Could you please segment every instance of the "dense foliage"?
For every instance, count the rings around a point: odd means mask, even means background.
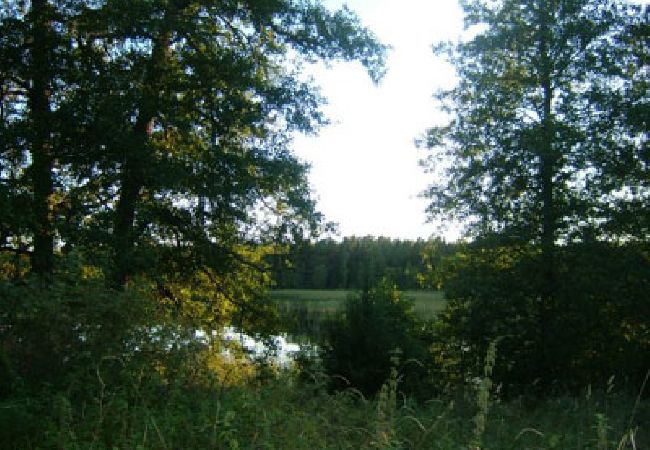
[[[559,241],[582,241],[586,238],[645,240],[649,238],[648,207],[648,32],[649,9],[619,1],[570,0],[534,1],[505,0],[495,2],[474,0],[464,2],[466,27],[475,34],[473,38],[454,44],[441,44],[437,53],[447,54],[460,79],[456,88],[438,93],[438,98],[450,114],[451,121],[446,125],[429,129],[427,144],[434,150],[429,161],[431,169],[440,175],[425,194],[430,200],[429,213],[444,218],[453,215],[464,220],[473,235],[496,233],[526,242],[540,242],[545,253]]]
[[[350,297],[347,301],[341,318],[330,323],[327,342],[322,354],[324,370],[330,375],[333,388],[352,387],[367,395],[375,394],[390,377],[391,370],[395,370],[399,376],[397,389],[401,392],[431,395],[427,371],[430,366],[427,348],[427,337],[420,322],[415,317],[412,304],[387,282],[383,281],[358,296]]]
[[[437,281],[443,285],[449,301],[446,311],[437,318],[434,354],[443,378],[460,386],[482,373],[485,355],[490,344],[496,341],[498,352],[492,379],[501,385],[501,391],[507,395],[537,392],[545,388],[557,392],[576,391],[590,384],[601,385],[614,376],[619,386],[640,386],[650,366],[650,337],[647,318],[650,313],[648,298],[648,283],[650,279],[650,254],[647,247],[638,245],[618,246],[602,243],[563,247],[557,254],[557,276],[558,280],[554,308],[556,313],[545,322],[546,330],[540,327],[541,304],[539,294],[545,281],[542,274],[536,271],[540,257],[539,250],[532,246],[489,245],[484,242],[464,246],[457,253],[444,257],[437,268]]]
[[[0,234],[3,251],[21,252],[31,249],[32,271],[47,275],[53,271],[56,251],[80,248],[111,267],[107,277],[117,289],[137,275],[155,271],[161,282],[173,284],[202,270],[215,277],[236,271],[247,258],[240,246],[248,242],[266,242],[309,230],[316,218],[306,181],[306,168],[292,153],[289,146],[293,131],[312,133],[325,121],[319,108],[322,101],[313,82],[300,75],[300,66],[317,59],[361,60],[375,80],[381,75],[384,49],[347,8],[333,13],[317,3],[302,1],[133,1],[109,0],[101,2],[67,1],[4,2],[0,15],[0,61],[2,146],[0,150],[2,212]]]
[[[474,244],[447,260],[445,273],[430,273],[427,278],[444,288],[452,303],[442,323],[449,363],[459,372],[479,373],[488,343],[498,340],[500,359],[494,374],[506,387],[521,392],[534,385],[545,390],[579,386],[615,375],[639,383],[649,366],[648,349],[649,262],[647,245],[650,234],[648,134],[649,75],[648,54],[650,9],[618,1],[567,0],[497,1],[472,0],[462,3],[471,37],[456,44],[442,44],[437,51],[447,53],[459,76],[458,86],[438,95],[450,116],[450,123],[430,129],[425,143],[434,151],[426,164],[438,177],[426,193],[432,217],[456,217],[464,221]]]
[[[315,133],[326,121],[316,83],[300,72],[305,65],[318,60],[361,61],[375,82],[382,76],[386,49],[348,8],[331,11],[316,0],[5,0],[0,8],[0,448],[461,448],[621,448],[648,443],[646,395],[650,362],[650,203],[648,135],[650,10],[613,0],[462,1],[471,38],[445,47],[461,78],[458,87],[440,95],[452,122],[427,133],[437,180],[428,192],[431,214],[465,219],[472,242],[450,245],[438,240],[413,242],[368,238],[310,241],[322,225],[306,181],[307,168],[290,150],[294,132]],[[225,324],[266,337],[276,330],[276,310],[265,294],[273,284],[280,287],[362,289],[329,328],[320,373],[280,371],[272,361],[253,361],[222,335]],[[394,286],[407,289],[421,285],[446,292],[449,307],[433,322],[421,321]],[[521,420],[522,411],[541,411],[547,422]],[[529,396],[551,392],[577,394],[573,399]]]
[[[334,12],[317,3],[306,1],[117,1],[79,1],[4,2],[0,14],[0,241],[4,276],[20,283],[25,275],[38,275],[44,285],[55,282],[71,258],[96,270],[96,279],[104,279],[108,288],[119,290],[143,276],[163,303],[177,305],[180,311],[219,325],[259,297],[268,281],[262,257],[278,243],[315,231],[319,222],[306,182],[306,168],[290,150],[292,132],[314,133],[325,120],[320,110],[321,100],[315,83],[299,74],[302,66],[314,60],[361,60],[375,81],[382,75],[384,48],[347,8]]]

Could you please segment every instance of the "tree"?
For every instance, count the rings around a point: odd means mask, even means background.
[[[67,4],[36,0],[27,8],[20,2],[6,1],[0,11],[0,69],[2,140],[0,151],[0,169],[2,196],[7,208],[3,208],[2,246],[6,248],[7,240],[13,241],[26,239],[32,242],[31,263],[33,272],[47,276],[52,272],[56,231],[54,222],[57,205],[56,193],[57,177],[55,173],[62,133],[60,124],[66,122],[57,109],[64,100],[69,68],[67,64],[71,48],[68,22],[81,2]],[[20,252],[22,246],[14,243],[13,250]]]
[[[614,219],[605,213],[614,202],[621,209],[634,207],[640,213],[648,198],[647,131],[643,121],[634,127],[629,126],[647,100],[647,93],[641,94],[639,90],[647,81],[647,62],[640,48],[647,52],[647,8],[643,15],[639,7],[612,1],[565,0],[525,2],[507,0],[501,2],[465,1],[466,25],[478,29],[474,38],[466,42],[442,45],[437,51],[447,52],[460,77],[459,86],[437,95],[452,118],[448,125],[429,129],[426,144],[435,151],[428,161],[431,169],[443,172],[445,178],[430,187],[426,193],[431,202],[427,211],[434,216],[451,214],[469,223],[469,232],[475,234],[497,233],[541,243],[546,253],[552,253],[555,242],[594,231],[604,237],[647,239],[648,226],[610,229],[601,225]],[[630,37],[630,29],[638,30],[635,38]],[[625,170],[631,171],[629,176],[620,175]]]
[[[639,89],[647,85],[648,10],[619,1],[568,0],[532,1],[506,0],[494,2],[474,0],[463,2],[467,26],[475,37],[457,44],[440,45],[438,52],[447,52],[460,77],[457,87],[438,95],[451,119],[448,125],[431,128],[425,142],[434,151],[428,162],[430,169],[442,176],[425,193],[431,202],[427,211],[434,217],[449,215],[466,222],[469,235],[484,237],[497,236],[504,242],[533,245],[539,250],[538,264],[529,274],[536,279],[536,311],[541,357],[550,374],[552,356],[547,349],[554,318],[558,313],[557,247],[561,243],[604,239],[625,241],[649,239],[648,212],[650,197],[647,118],[638,123],[640,109],[646,108],[648,93]]]
[[[375,81],[382,77],[384,48],[347,8],[332,13],[316,1],[136,1],[108,0],[101,2],[33,2],[25,7],[14,1],[2,7],[2,42],[3,131],[11,129],[13,141],[3,146],[2,161],[17,154],[20,182],[33,195],[34,216],[25,220],[34,231],[25,239],[34,246],[33,270],[51,270],[55,234],[65,249],[80,248],[97,260],[108,257],[113,287],[123,286],[129,279],[154,267],[162,274],[193,274],[203,269],[226,273],[250,262],[240,244],[247,242],[265,243],[280,235],[283,239],[318,221],[306,180],[306,168],[289,150],[293,132],[314,133],[325,121],[319,107],[322,102],[313,81],[300,76],[302,65],[320,59],[361,60]],[[12,170],[3,164],[2,198],[9,203],[16,202],[21,190],[3,179]],[[22,84],[33,84],[28,93]]]
[[[318,107],[321,101],[310,82],[301,81],[295,62],[330,58],[361,59],[376,78],[380,75],[383,49],[348,10],[331,13],[319,4],[288,1],[231,3],[227,2],[143,2],[137,28],[120,1],[107,2],[109,29],[117,30],[119,55],[133,61],[135,69],[118,70],[117,80],[123,76],[133,81],[137,72],[145,74],[141,82],[125,84],[134,100],[120,116],[128,121],[122,125],[128,139],[120,145],[119,194],[113,216],[113,252],[115,263],[114,283],[120,286],[134,273],[139,229],[154,226],[159,239],[174,239],[198,250],[193,256],[200,266],[218,254],[220,260],[207,265],[222,266],[229,259],[228,242],[240,234],[264,233],[256,225],[253,212],[261,207],[295,223],[310,217],[313,209],[305,182],[305,167],[289,152],[290,132],[313,132],[324,121]],[[129,50],[129,42],[142,42],[142,47]],[[168,180],[160,174],[173,174]]]
[[[327,339],[322,356],[325,371],[331,376],[331,387],[335,389],[355,388],[367,395],[374,395],[388,379],[392,366],[400,370],[400,391],[427,395],[430,381],[427,376],[427,337],[422,325],[415,316],[412,301],[403,297],[399,291],[386,280],[381,280],[375,286],[347,299],[344,311],[337,320],[331,321],[326,332]]]
[[[1,382],[2,396],[19,380],[32,387],[47,383],[55,389],[73,383],[85,390],[88,370],[106,363],[105,355],[123,355],[125,372],[137,366],[155,377],[164,370],[172,381],[177,361],[208,345],[197,339],[196,330],[217,330],[227,323],[269,334],[274,314],[263,294],[270,281],[263,258],[275,244],[307,233],[320,222],[305,179],[307,168],[290,150],[293,133],[315,133],[326,121],[320,108],[323,101],[313,80],[302,75],[303,66],[313,61],[338,59],[362,62],[375,82],[382,76],[385,49],[348,8],[331,12],[316,0],[36,0],[29,2],[8,0],[0,8],[0,248],[4,254],[32,254],[31,272],[48,276],[49,285],[22,278],[26,271],[14,263],[15,280],[7,280],[7,259],[0,259],[0,369],[9,380]]]

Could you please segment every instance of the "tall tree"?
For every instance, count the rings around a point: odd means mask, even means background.
[[[52,267],[54,240],[54,233],[52,221],[53,169],[53,152],[51,138],[51,92],[54,82],[54,77],[51,72],[54,46],[50,4],[44,0],[34,0],[27,18],[31,25],[31,59],[28,71],[31,82],[28,91],[28,102],[33,130],[31,139],[33,196],[34,232],[33,270],[37,273],[46,273],[51,271]]]
[[[2,208],[2,238],[6,241],[17,235],[21,223],[28,225],[24,241],[33,246],[33,270],[44,273],[51,270],[56,234],[66,249],[83,246],[95,257],[111,253],[113,286],[121,286],[133,275],[157,264],[167,273],[194,272],[197,267],[213,267],[227,272],[232,264],[243,259],[236,247],[247,240],[268,241],[273,236],[286,236],[317,219],[306,180],[306,168],[290,150],[292,132],[315,132],[325,121],[319,107],[322,101],[314,82],[300,74],[304,64],[320,59],[360,60],[375,81],[382,77],[384,48],[348,8],[332,12],[316,1],[290,0],[232,2],[228,0],[180,0],[140,1],[108,0],[96,2],[64,1],[4,2],[0,14],[0,74],[2,90],[1,204],[18,206],[27,193],[32,213],[16,208]]]
[[[55,219],[57,204],[57,174],[63,125],[66,121],[61,115],[59,109],[65,98],[69,68],[68,64],[72,46],[70,23],[83,2],[63,2],[36,0],[28,3],[11,1],[4,2],[0,12],[0,85],[2,89],[2,146],[0,150],[2,186],[9,209],[3,211],[3,223],[7,220],[17,226],[11,232],[2,234],[5,240],[11,235],[13,239],[31,243],[32,272],[44,275],[52,273],[56,230]],[[20,251],[14,244],[13,250]]]
[[[557,286],[556,259],[558,243],[572,240],[583,241],[595,238],[647,240],[650,235],[647,218],[650,195],[650,177],[647,148],[648,135],[647,122],[631,126],[635,115],[630,105],[644,105],[649,101],[648,91],[639,90],[647,81],[647,9],[617,0],[503,0],[499,1],[467,0],[462,3],[466,15],[465,24],[474,37],[456,44],[442,44],[437,52],[447,53],[459,76],[459,85],[438,95],[451,119],[449,124],[429,129],[426,144],[434,150],[426,165],[440,177],[425,193],[431,202],[427,211],[433,216],[443,217],[451,215],[468,223],[468,234],[476,236],[497,235],[520,242],[538,245],[541,253],[539,260],[538,321],[542,349],[546,348]],[[619,220],[625,212],[625,224]]]
[[[444,176],[425,192],[431,202],[427,211],[434,216],[451,214],[469,223],[469,234],[501,233],[527,241],[539,242],[551,252],[557,239],[568,239],[587,230],[605,234],[603,223],[612,219],[603,212],[613,199],[631,205],[648,200],[647,125],[645,121],[632,128],[630,120],[640,116],[624,106],[626,99],[639,110],[647,101],[647,93],[640,88],[647,83],[647,10],[621,1],[560,0],[527,2],[506,0],[497,2],[465,1],[466,27],[475,32],[475,37],[465,42],[439,45],[438,52],[446,52],[457,71],[460,80],[456,88],[437,94],[451,118],[449,125],[430,128],[426,143],[434,151],[425,165]],[[646,239],[649,231],[645,228],[634,232],[622,228],[610,230],[608,237]],[[627,169],[633,169],[629,177],[621,174]]]
[[[138,271],[143,249],[162,243],[188,254],[197,265],[212,259],[210,266],[223,266],[234,238],[261,233],[254,211],[266,208],[284,218],[304,220],[313,213],[305,178],[306,169],[289,150],[290,134],[295,131],[312,132],[323,122],[317,90],[300,76],[300,65],[309,60],[339,58],[362,61],[376,80],[381,74],[384,49],[347,8],[333,13],[317,3],[302,1],[142,1],[110,0],[86,16],[87,37],[103,46],[107,63],[98,79],[102,83],[96,103],[114,119],[108,142],[97,142],[98,148],[105,149],[102,173],[109,178],[104,187],[118,192],[112,207],[112,249],[114,265],[113,282],[118,287]]]

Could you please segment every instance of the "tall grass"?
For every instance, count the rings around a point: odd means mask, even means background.
[[[180,384],[162,387],[141,384],[136,378],[129,386],[104,384],[98,376],[90,397],[81,401],[66,392],[44,392],[40,398],[3,400],[0,404],[0,447],[4,449],[28,449],[47,448],[70,449],[361,449],[381,448],[454,449],[470,448],[493,449],[644,449],[649,445],[650,404],[639,397],[593,389],[578,397],[562,397],[539,400],[524,397],[503,403],[493,396],[488,409],[479,396],[442,396],[418,404],[398,392],[399,364],[395,364],[379,395],[373,399],[365,398],[352,388],[335,394],[329,394],[321,383],[300,384],[291,372],[279,372],[277,377],[261,381],[255,378],[244,384],[227,386],[193,386]]]

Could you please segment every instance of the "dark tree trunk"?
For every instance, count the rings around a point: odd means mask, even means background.
[[[136,125],[133,131],[134,145],[130,149],[130,154],[126,156],[120,178],[121,189],[115,212],[113,238],[114,265],[112,279],[113,286],[120,289],[132,274],[134,268],[133,261],[134,257],[133,253],[135,242],[135,234],[134,225],[136,208],[143,186],[143,181],[146,175],[144,164],[148,140],[145,132],[139,130],[143,127]]]
[[[49,22],[49,7],[46,0],[33,0],[30,14],[33,30],[31,70],[32,85],[29,91],[29,102],[32,125],[32,160],[31,173],[33,185],[33,223],[34,249],[32,257],[32,269],[34,273],[46,276],[52,272],[54,255],[53,198],[54,189],[53,172],[54,158],[51,139],[50,78],[52,46],[52,34]]]
[[[550,25],[550,12],[554,6],[541,1],[540,40],[540,80],[542,92],[542,130],[539,148],[540,164],[541,210],[541,289],[539,303],[539,316],[540,338],[542,368],[547,381],[551,381],[555,375],[552,344],[552,326],[556,281],[555,259],[557,224],[554,194],[554,179],[557,163],[554,145],[554,139],[552,103],[554,94],[551,78],[552,65],[549,53]]]
[[[134,253],[136,239],[135,222],[137,206],[147,179],[149,175],[147,168],[151,160],[150,143],[150,137],[155,117],[158,111],[158,100],[161,94],[164,69],[170,55],[169,46],[171,34],[165,31],[155,42],[150,66],[145,77],[145,87],[138,118],[132,130],[132,137],[126,152],[120,178],[121,189],[114,216],[113,257],[113,270],[111,281],[113,287],[120,289],[135,272]]]

